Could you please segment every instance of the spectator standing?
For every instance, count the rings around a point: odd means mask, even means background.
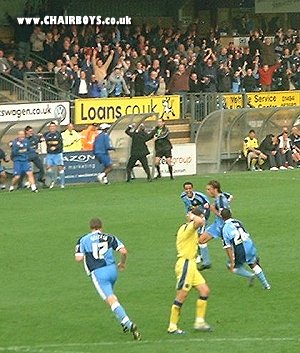
[[[9,64],[7,59],[4,57],[4,53],[1,49],[0,52],[0,73],[9,73],[11,68]]]
[[[71,123],[69,123],[66,130],[60,135],[62,135],[63,143],[63,152],[70,152],[81,151],[82,146],[81,143],[81,135],[74,129],[74,125]]]
[[[281,66],[280,62],[277,63],[277,64],[270,66],[266,64],[267,65],[264,65],[258,69],[259,75],[259,81],[261,85],[261,90],[264,91],[271,91],[272,85],[272,80],[274,72]]]
[[[43,54],[44,48],[44,42],[46,38],[44,31],[43,33],[40,26],[36,26],[33,31],[33,32],[30,37],[30,41],[32,45],[32,51],[39,54]]]
[[[143,124],[141,124],[136,128],[135,126],[129,125],[125,131],[126,134],[131,137],[132,141],[131,145],[130,156],[126,167],[127,175],[127,182],[131,182],[131,176],[132,170],[135,165],[137,161],[140,161],[145,172],[147,176],[147,181],[152,181],[150,171],[148,164],[147,157],[150,153],[148,148],[146,142],[152,139],[155,134],[155,130],[150,131],[152,132],[147,133]]]
[[[7,176],[4,167],[2,165],[2,161],[7,162],[5,163],[9,162],[9,159],[4,151],[0,148],[0,190],[5,190],[6,186],[5,184],[6,182]]]

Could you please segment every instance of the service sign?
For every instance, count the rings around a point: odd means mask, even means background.
[[[54,101],[50,102],[39,102],[25,103],[3,104],[0,105],[0,122],[10,122],[21,121],[23,122],[35,120],[53,120],[60,121],[60,125],[65,125],[69,124],[70,120],[70,103],[66,101]]]
[[[172,95],[168,96],[155,96],[124,98],[104,98],[82,99],[75,99],[75,124],[110,123],[114,123],[119,118],[124,115],[133,114],[158,113],[159,117],[167,120],[172,119],[180,119],[180,95]]]
[[[256,108],[279,107],[296,106],[300,105],[300,93],[291,91],[272,91],[270,92],[254,92],[245,94],[247,95],[245,103],[249,106],[247,107]],[[244,107],[244,99],[242,94],[225,94],[224,99],[226,103],[226,109],[239,109]]]

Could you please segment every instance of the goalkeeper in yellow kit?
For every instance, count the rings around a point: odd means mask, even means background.
[[[175,271],[177,279],[177,290],[175,299],[171,309],[170,322],[169,321],[168,333],[173,334],[183,334],[186,332],[178,328],[178,324],[180,317],[181,308],[186,299],[191,288],[195,288],[199,294],[196,304],[196,315],[194,325],[194,329],[200,331],[210,331],[211,327],[206,323],[205,318],[208,296],[210,290],[203,277],[197,269],[196,259],[198,248],[198,236],[197,229],[205,224],[205,218],[203,214],[198,208],[195,208],[187,214],[187,223],[182,225],[179,229],[177,233],[176,248],[177,246],[177,260],[175,268]]]

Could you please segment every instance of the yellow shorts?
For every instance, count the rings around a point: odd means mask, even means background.
[[[175,267],[175,271],[177,279],[177,290],[183,290],[188,291],[192,288],[199,285],[206,283],[205,279],[204,279],[199,271],[198,272],[197,266],[195,260],[188,260],[183,258],[179,258],[176,263]]]

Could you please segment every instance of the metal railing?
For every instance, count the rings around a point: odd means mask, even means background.
[[[42,100],[73,100],[79,97],[69,91],[65,91],[61,89],[54,84],[55,80],[55,76],[48,72],[43,72],[37,73],[33,72],[29,72],[24,75],[24,81],[26,86],[28,87],[30,86],[40,90],[41,94]]]
[[[6,97],[7,101],[41,101],[42,99],[41,94],[39,90],[33,87],[26,87],[23,81],[17,79],[12,76],[5,74],[0,74],[0,89],[2,97]]]

